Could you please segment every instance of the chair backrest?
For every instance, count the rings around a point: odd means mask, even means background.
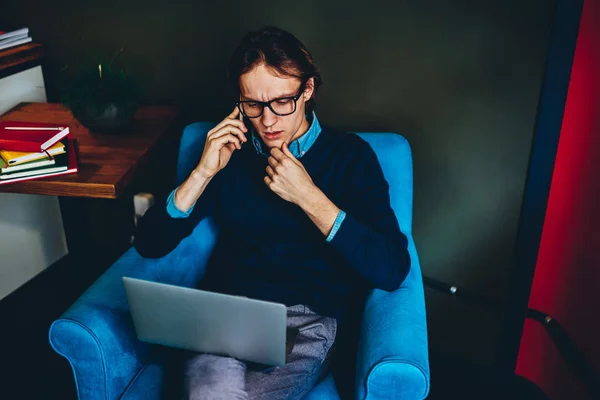
[[[412,231],[413,184],[413,169],[411,148],[407,140],[401,135],[394,133],[355,133],[370,144],[377,156],[386,179],[388,181],[390,194],[390,202],[398,220],[402,232],[410,234]]]
[[[403,136],[393,133],[355,133],[371,145],[377,156],[390,189],[390,202],[398,220],[402,231],[406,234],[410,234],[412,229],[413,179],[412,155],[409,143]],[[207,122],[199,122],[188,125],[184,130],[180,143],[176,178],[178,184],[185,180],[201,158],[207,132],[216,124]]]

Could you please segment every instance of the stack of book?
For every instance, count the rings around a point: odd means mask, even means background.
[[[0,121],[0,185],[9,183],[74,173],[78,171],[75,141],[69,137],[69,127],[50,124],[13,121]]]
[[[31,42],[33,40],[29,35],[29,28],[22,28],[17,30],[6,32],[0,31],[0,50],[20,45]]]

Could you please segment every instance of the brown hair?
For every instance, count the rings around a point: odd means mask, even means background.
[[[300,41],[290,33],[274,26],[268,26],[260,30],[247,33],[240,41],[232,55],[229,62],[228,78],[230,87],[237,99],[240,93],[239,80],[240,76],[249,71],[256,66],[263,63],[283,76],[297,77],[304,84],[312,77],[314,81],[314,93],[306,104],[306,110],[311,113],[315,106],[314,98],[318,89],[322,83],[320,72],[310,53]]]

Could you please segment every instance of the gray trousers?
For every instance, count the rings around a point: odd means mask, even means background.
[[[328,354],[335,340],[337,328],[336,319],[318,315],[303,305],[296,305],[287,308],[287,327],[299,329],[294,344],[285,366],[265,369],[253,369],[244,362],[233,358],[202,353],[195,354],[186,362],[184,374],[185,398],[192,400],[208,400],[263,399],[268,400],[291,399],[301,399],[312,389],[325,374],[329,364]]]

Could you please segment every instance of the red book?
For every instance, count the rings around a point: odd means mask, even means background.
[[[50,177],[58,176],[76,173],[78,172],[78,162],[77,157],[76,142],[73,140],[68,140],[67,146],[67,152],[68,158],[67,169],[57,172],[45,173],[40,170],[38,174],[3,180],[0,180],[0,185],[37,179],[42,179]]]
[[[15,121],[0,121],[0,149],[5,150],[21,152],[43,152],[69,134],[69,127],[46,123],[38,123]]]

